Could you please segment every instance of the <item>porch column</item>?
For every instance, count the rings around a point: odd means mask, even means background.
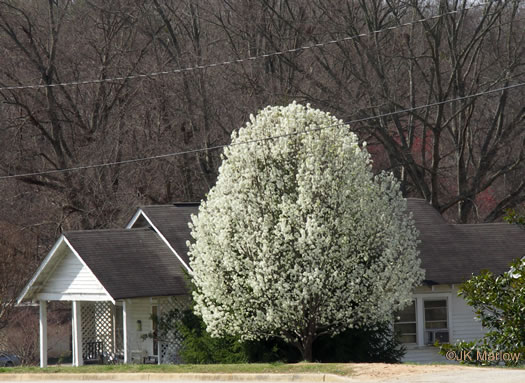
[[[43,368],[47,367],[47,301],[41,300],[39,303],[39,322],[40,344],[40,367]]]
[[[425,345],[424,334],[424,312],[423,301],[422,297],[417,297],[416,300],[416,325],[417,339],[417,343],[419,347],[423,347]]]
[[[79,366],[83,365],[82,344],[82,333],[81,320],[82,322],[81,313],[81,302],[77,301],[73,301],[72,309],[73,313],[72,327],[73,347],[72,353],[73,355],[73,366]]]
[[[125,364],[129,363],[128,344],[128,332],[127,313],[127,309],[126,300],[124,300],[123,303],[123,338],[124,358],[124,362]]]

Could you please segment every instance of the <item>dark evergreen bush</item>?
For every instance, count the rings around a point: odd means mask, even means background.
[[[184,363],[222,363],[263,362],[267,363],[279,361],[291,363],[299,362],[302,357],[296,348],[280,339],[276,338],[266,340],[241,342],[235,337],[212,338],[205,330],[205,326],[201,318],[194,315],[190,309],[183,313],[182,318],[177,326],[184,339],[181,355]],[[399,362],[405,351],[395,338],[390,326],[386,324],[372,328],[348,330],[334,337],[327,336],[318,338],[314,344],[314,360],[320,362],[379,362],[392,363]]]
[[[281,361],[282,362],[293,363],[300,362],[302,358],[298,349],[287,343],[283,340],[278,338],[273,338],[273,339],[243,342],[244,351],[246,355],[247,359],[250,363],[269,363]]]
[[[181,357],[184,363],[199,364],[212,364],[217,363],[224,364],[241,363],[248,362],[243,345],[237,337],[229,336],[218,338],[213,338],[206,331],[205,325],[201,318],[197,316],[190,310],[186,310],[182,314],[181,320],[174,327],[174,331],[179,331],[184,339],[181,351]]]
[[[354,362],[370,362],[399,363],[406,351],[394,335],[391,325],[387,323],[378,325],[374,327],[351,329],[347,330],[333,337],[326,336],[318,338],[314,344],[314,360],[321,362],[339,363]]]

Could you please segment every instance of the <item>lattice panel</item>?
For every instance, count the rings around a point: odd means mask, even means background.
[[[165,364],[171,363],[178,364],[182,363],[179,353],[182,343],[182,336],[177,332],[172,331],[168,333],[159,333],[159,338],[164,340],[159,343],[159,349],[160,363]],[[163,314],[175,309],[182,311],[187,308],[190,302],[188,297],[169,297],[159,299],[158,305],[159,311],[159,316],[163,315]]]
[[[109,302],[96,302],[95,305],[96,331],[96,341],[103,341],[103,348],[105,353],[108,354],[112,353],[114,349],[113,322],[113,305]]]
[[[82,302],[81,309],[81,317],[82,337],[83,353],[85,356],[89,348],[88,344],[94,342],[102,342],[102,350],[106,356],[114,355],[114,335],[113,326],[114,306],[109,302]]]
[[[81,302],[81,320],[82,342],[82,354],[86,356],[87,350],[87,343],[91,341],[92,342],[96,340],[95,321],[95,304],[91,302]]]

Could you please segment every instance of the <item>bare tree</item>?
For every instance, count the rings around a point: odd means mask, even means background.
[[[2,167],[4,174],[30,173],[44,169],[63,169],[92,163],[118,161],[128,154],[127,136],[137,91],[127,81],[101,82],[83,87],[60,86],[61,83],[92,78],[103,80],[113,76],[126,76],[137,71],[149,45],[149,41],[137,41],[138,34],[134,29],[134,8],[116,11],[110,5],[99,2],[78,3],[50,0],[47,4],[6,1],[0,3],[0,29],[3,33],[3,49],[12,52],[3,60],[1,84],[23,84],[37,81],[45,87],[28,91],[9,90],[0,92],[7,117],[3,123],[3,142],[18,149],[3,152]],[[62,217],[60,224],[69,227],[89,227],[106,226],[122,208],[116,200],[122,198],[122,179],[131,173],[118,165],[79,173],[66,172],[20,177],[20,181],[32,185],[50,196],[49,202],[61,205]]]
[[[402,181],[406,196],[422,196],[455,222],[498,221],[506,209],[525,202],[524,164],[525,110],[522,103],[524,87],[494,91],[524,81],[524,12],[518,1],[478,3],[466,0],[419,1],[340,0],[184,1],[40,1],[0,0],[0,86],[40,84],[43,88],[0,90],[0,174],[5,175],[64,169],[227,144],[232,131],[244,124],[250,114],[269,104],[286,104],[294,100],[309,102],[346,120],[367,119],[353,125],[375,156],[375,168],[393,170]],[[200,200],[214,183],[220,163],[220,150],[208,150],[183,156],[67,172],[29,175],[0,183],[0,221],[7,222],[1,232],[22,226],[40,240],[30,255],[39,259],[62,229],[121,226],[139,203],[167,203],[177,200]],[[234,59],[242,62],[137,79],[126,79],[129,75],[200,66]],[[316,44],[316,48],[273,55],[265,55]],[[59,84],[89,79],[99,82],[75,86]],[[362,34],[367,35],[340,42],[325,42]]]
[[[458,212],[451,217],[458,222],[484,220],[491,221],[501,217],[505,209],[525,201],[525,185],[522,178],[525,156],[525,110],[520,100],[524,95],[523,89],[508,89],[486,95],[489,91],[506,87],[522,80],[525,67],[523,13],[518,1],[494,2],[478,5],[469,1],[409,2],[358,1],[350,3],[319,0],[313,3],[311,14],[319,14],[317,31],[324,31],[323,39],[366,33],[366,36],[324,47],[313,53],[316,63],[308,79],[319,76],[320,86],[313,80],[306,82],[307,86],[317,86],[320,97],[310,90],[302,92],[312,95],[309,100],[328,106],[346,119],[367,118],[367,123],[355,125],[388,155],[388,165],[403,181],[406,194],[424,197],[443,213],[456,206]],[[487,193],[493,194],[494,203],[479,212]],[[292,65],[298,71],[308,73],[303,61]],[[322,41],[314,32],[311,37],[315,43]],[[416,108],[428,104],[433,106]]]
[[[29,272],[34,266],[36,259],[29,254],[36,249],[32,240],[27,240],[21,231],[16,229],[4,222],[0,222],[0,226],[2,233],[0,240],[0,254],[1,258],[0,267],[0,330],[4,329],[8,323],[15,307],[17,296],[27,279]]]

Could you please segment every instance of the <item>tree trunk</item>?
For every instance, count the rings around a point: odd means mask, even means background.
[[[302,357],[303,361],[312,362],[313,360],[313,344],[314,338],[313,334],[308,334],[305,339],[304,337],[301,342],[299,347]]]

